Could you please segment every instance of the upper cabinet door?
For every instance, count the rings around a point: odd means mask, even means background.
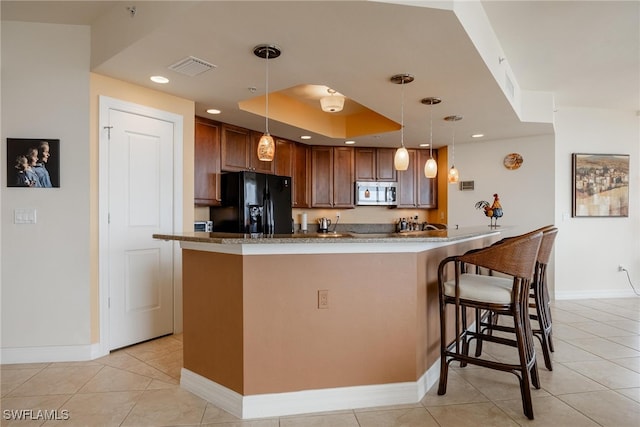
[[[248,169],[249,161],[249,151],[251,147],[251,131],[247,129],[225,124],[222,125],[221,145],[221,167],[223,171],[243,171]]]
[[[196,117],[195,122],[194,159],[194,204],[202,206],[215,206],[221,204],[220,183],[220,132],[221,124],[204,118]]]
[[[294,159],[294,150],[295,144],[294,142],[278,138],[275,138],[276,149],[275,152],[274,169],[276,175],[293,177]]]
[[[376,148],[355,148],[355,181],[376,181]]]
[[[311,193],[310,189],[311,185],[311,174],[310,170],[311,166],[311,155],[309,146],[296,143],[294,146],[294,162],[292,179],[293,183],[293,190],[292,195],[293,203],[293,207],[298,208],[309,208],[311,205]]]
[[[394,182],[397,180],[397,176],[396,171],[394,167],[394,158],[396,149],[390,148],[376,148],[376,179],[379,181],[387,181]]]
[[[355,207],[354,196],[355,156],[353,147],[334,147],[333,186],[333,207],[350,208]]]
[[[333,148],[322,146],[311,146],[311,165],[312,175],[311,182],[312,188],[311,192],[312,196],[311,207],[333,207]]]
[[[397,200],[397,207],[402,208],[409,207],[407,208],[417,207],[416,186],[416,165],[417,155],[415,149],[408,149],[409,159],[409,165],[407,170],[397,172],[398,179]]]
[[[424,166],[430,157],[430,154],[428,150],[419,150],[417,158],[418,159],[417,168],[417,207],[433,209],[438,207],[437,198],[437,178],[426,178],[424,174]],[[437,152],[435,150],[432,155],[437,162]]]

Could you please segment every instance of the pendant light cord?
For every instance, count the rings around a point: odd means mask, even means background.
[[[265,99],[265,126],[266,134],[269,135],[269,122],[268,118],[269,116],[269,86],[268,88],[269,80],[269,46],[266,49],[266,68]]]
[[[430,146],[430,159],[432,159],[432,152],[433,138],[432,134],[433,134],[432,130],[433,130],[432,120],[433,112],[433,101],[431,101],[430,106],[430,143],[429,148]]]
[[[404,86],[405,78],[403,75],[401,82],[401,146],[404,147]]]
[[[455,122],[456,120],[454,119],[452,130],[452,167],[455,167]]]

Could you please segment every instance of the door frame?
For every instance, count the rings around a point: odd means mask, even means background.
[[[148,117],[173,123],[173,232],[181,231],[183,227],[183,116],[181,115],[101,95],[99,96],[98,151],[99,176],[98,181],[98,222],[99,226],[98,239],[98,254],[99,322],[99,347],[101,355],[108,355],[110,351],[109,270],[109,229],[108,225],[109,207],[109,157],[108,153],[109,117],[109,110],[116,110]],[[173,331],[180,331],[182,327],[182,313],[181,252],[179,244],[172,242],[173,262]]]

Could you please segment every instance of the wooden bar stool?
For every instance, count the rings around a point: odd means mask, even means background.
[[[542,238],[543,232],[538,231],[507,239],[502,243],[462,255],[445,258],[439,265],[438,274],[441,336],[441,367],[438,394],[443,396],[446,392],[449,364],[456,359],[463,366],[468,363],[489,368],[513,373],[519,380],[524,413],[529,419],[533,419],[530,385],[540,389],[532,332],[529,317],[529,295],[538,253]],[[507,315],[513,318],[513,338],[493,335],[491,329],[483,331],[482,328],[470,329],[466,321],[466,309],[473,309],[498,315]],[[469,355],[469,342],[474,339],[517,347],[519,363],[504,363]],[[448,320],[448,309],[451,305],[455,310],[453,340],[447,324]],[[501,277],[475,273],[480,270],[499,272],[511,277]],[[453,278],[445,278],[451,270],[453,266]]]
[[[531,286],[529,297],[530,319],[536,321],[538,328],[532,330],[533,335],[540,340],[546,369],[552,371],[552,365],[550,353],[554,351],[552,337],[552,321],[549,303],[549,294],[547,282],[547,268],[558,231],[555,226],[551,225],[535,230],[534,232],[542,231],[543,235],[538,253],[534,271],[534,276]],[[476,312],[476,325],[490,335],[494,330],[513,332],[513,328],[498,324],[498,316],[492,313],[485,312],[481,314]],[[476,356],[480,356],[482,349],[482,342],[479,337],[476,347]],[[501,244],[512,238],[507,238],[493,244]]]
[[[535,314],[530,314],[530,318],[538,322],[539,329],[533,329],[533,334],[540,340],[543,352],[545,366],[548,370],[552,370],[552,365],[550,353],[554,351],[552,336],[552,319],[550,309],[549,293],[547,282],[547,268],[558,231],[556,227],[552,227],[543,231],[543,236],[538,255],[530,297],[534,301],[530,304],[530,308],[535,308]]]

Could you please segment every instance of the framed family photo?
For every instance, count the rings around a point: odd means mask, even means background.
[[[60,140],[43,138],[41,139],[7,138],[7,187],[40,188],[58,188],[60,185],[60,169],[59,165],[60,157]]]
[[[629,213],[629,155],[611,154],[588,154],[574,153],[572,161],[572,174],[573,178],[572,199],[572,217],[628,217]]]

